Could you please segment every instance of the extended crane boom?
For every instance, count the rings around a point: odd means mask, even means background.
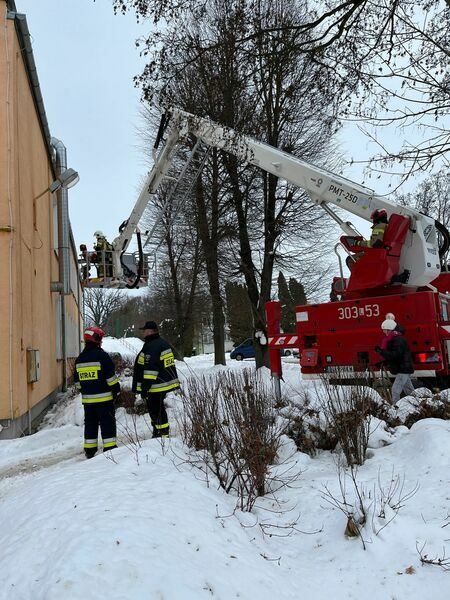
[[[320,205],[333,204],[368,221],[373,210],[378,209],[385,209],[389,216],[393,213],[410,217],[410,230],[404,244],[400,264],[400,270],[409,272],[408,286],[415,287],[427,285],[439,275],[441,269],[437,234],[435,220],[409,207],[400,206],[386,198],[375,195],[372,190],[264,143],[256,141],[249,137],[240,135],[233,130],[216,124],[208,119],[201,118],[177,109],[172,111],[172,126],[180,131],[180,135],[191,134],[203,141],[207,145],[222,149],[248,163],[258,167],[299,187],[307,192],[313,202]],[[346,235],[356,235],[355,231],[349,224],[337,219]]]
[[[169,171],[177,149],[187,140],[196,139],[191,158],[199,144],[222,150],[235,156],[244,163],[256,166],[302,189],[340,225],[344,233],[336,247],[351,253],[359,253],[358,260],[353,260],[350,276],[345,278],[339,252],[340,276],[334,278],[329,302],[296,307],[295,333],[281,332],[281,307],[278,300],[266,303],[268,345],[272,374],[279,379],[282,374],[280,349],[298,347],[303,377],[336,376],[341,382],[343,372],[351,377],[363,371],[374,377],[379,376],[379,358],[373,349],[380,339],[380,326],[386,314],[393,312],[404,327],[413,353],[415,375],[428,384],[450,385],[450,274],[443,260],[450,243],[450,236],[446,229],[432,218],[409,207],[398,205],[387,197],[377,195],[370,189],[278,149],[210,121],[175,108],[163,116],[156,145],[165,137],[162,148],[154,158],[154,163],[129,218],[121,226],[112,251],[113,276],[89,279],[89,262],[83,264],[84,284],[91,287],[136,287],[145,282],[145,261],[138,227],[141,217]],[[343,221],[334,210],[335,206],[368,221],[375,209],[384,209],[388,217],[381,245],[362,249],[356,238],[360,236],[351,223]],[[127,252],[133,233],[137,234],[139,250],[138,257]],[[110,272],[103,265],[103,273]]]
[[[408,207],[398,205],[387,198],[375,195],[373,191],[346,178],[311,164],[270,145],[260,142],[217,124],[206,118],[202,118],[176,108],[170,111],[169,125],[163,148],[155,158],[154,165],[149,174],[129,218],[125,223],[119,235],[113,242],[113,262],[114,276],[110,285],[117,287],[120,280],[130,287],[129,283],[133,276],[133,268],[124,264],[122,257],[127,249],[144,212],[168,171],[179,144],[188,137],[194,136],[208,146],[224,150],[246,163],[256,166],[306,191],[313,202],[321,206],[336,220],[347,235],[359,235],[350,223],[344,222],[328,205],[334,205],[368,221],[373,209],[385,209],[389,216],[395,213],[409,218],[409,229],[403,245],[400,260],[400,272],[407,274],[404,281],[407,286],[415,288],[429,284],[438,276],[441,270],[437,232],[434,219]]]

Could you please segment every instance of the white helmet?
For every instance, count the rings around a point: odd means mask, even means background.
[[[94,236],[97,237],[104,237],[104,235],[102,231],[98,230],[94,232]]]

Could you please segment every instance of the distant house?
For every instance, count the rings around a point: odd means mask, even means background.
[[[14,0],[0,0],[1,25],[0,30],[0,348],[0,438],[16,437],[31,430],[32,422],[64,388],[71,375],[71,365],[80,348],[82,294],[79,283],[77,256],[67,212],[67,188],[51,194],[49,187],[58,187],[58,178],[65,170],[65,148],[61,142],[51,138],[36,70],[26,18],[17,12]]]

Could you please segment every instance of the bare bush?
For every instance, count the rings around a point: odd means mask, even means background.
[[[118,433],[120,434],[120,439],[123,445],[132,453],[137,464],[140,465],[139,456],[139,452],[142,446],[143,438],[138,430],[138,417],[136,413],[132,412],[127,414],[124,422],[122,423],[118,421],[117,424]]]
[[[190,455],[189,462],[202,470],[208,479],[212,473],[217,478],[218,484],[228,493],[237,493],[239,509],[251,510],[257,498],[267,492],[270,475],[270,467],[273,463],[278,450],[283,429],[276,420],[274,409],[275,398],[269,385],[264,382],[259,374],[247,369],[241,372],[224,372],[210,377],[192,378],[185,383],[182,390],[185,410],[180,418],[180,429],[184,442],[195,451]]]
[[[147,413],[147,408],[145,402],[139,403],[141,404],[136,403],[136,394],[129,389],[125,389],[122,387],[119,399],[116,402],[116,407],[123,407],[128,414],[133,414],[142,415]]]
[[[405,489],[405,477],[395,474],[393,469],[390,478],[387,482],[383,482],[379,473],[377,482],[372,485],[368,485],[358,481],[358,472],[357,467],[353,466],[345,470],[339,461],[337,466],[339,486],[339,496],[332,491],[326,484],[321,497],[329,504],[343,512],[347,519],[345,533],[346,537],[359,537],[365,550],[366,544],[365,535],[369,523],[374,534],[378,536],[395,518],[408,500],[412,498],[418,491],[418,483],[410,489]],[[346,487],[350,481],[350,492]]]
[[[426,564],[433,565],[441,567],[445,571],[450,571],[450,557],[446,557],[445,547],[442,552],[442,556],[436,555],[434,557],[430,557],[429,555],[424,553],[425,548],[426,544],[425,543],[419,548],[418,544],[416,544],[416,549],[419,555],[422,564]]]
[[[446,420],[450,420],[450,404],[447,393],[436,394],[431,397],[424,397],[411,399],[410,406],[410,410],[403,420],[405,425],[409,428],[411,428],[413,424],[420,420],[430,418],[434,418]]]
[[[338,442],[334,432],[321,417],[321,413],[317,406],[312,405],[308,392],[303,391],[300,405],[292,405],[289,412],[285,415],[289,422],[286,433],[294,442],[299,451],[314,456],[319,449],[324,450],[334,450]]]
[[[322,378],[324,394],[319,388],[317,391],[325,417],[341,446],[349,466],[363,464],[365,459],[370,431],[370,414],[371,402],[368,377],[363,373],[359,373],[352,385],[339,385],[331,384],[327,378]],[[336,379],[338,383],[346,384],[345,373],[338,373]]]

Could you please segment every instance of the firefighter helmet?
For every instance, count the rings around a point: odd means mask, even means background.
[[[100,230],[98,230],[94,232],[94,236],[97,237],[104,237],[104,233]]]
[[[384,209],[377,209],[373,211],[371,215],[371,219],[372,221],[382,219],[382,218],[386,218],[387,220],[387,211]]]
[[[105,335],[105,332],[100,328],[96,326],[94,326],[86,329],[84,333],[84,340],[87,342],[93,342],[99,344],[101,343],[102,339]]]

